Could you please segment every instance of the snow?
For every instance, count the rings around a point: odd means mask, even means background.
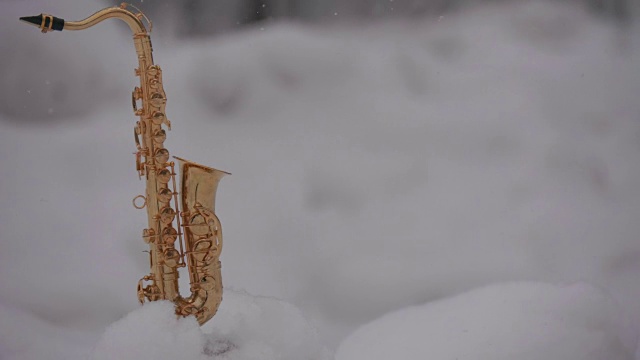
[[[45,321],[30,312],[0,304],[0,357],[4,360],[57,359],[86,359],[90,351],[90,347],[97,339],[96,335],[71,329]]]
[[[286,360],[303,359],[325,360],[330,358],[329,351],[320,344],[317,332],[304,318],[297,308],[279,300],[253,296],[226,290],[225,301],[221,306],[214,322],[208,323],[201,329],[194,318],[176,318],[173,304],[165,301],[147,304],[114,323],[107,329],[98,342],[89,358],[93,360],[128,359],[171,360],[175,359],[196,360],[216,358],[229,360],[242,359]]]
[[[178,358],[191,359],[204,359],[205,338],[195,318],[177,318],[174,313],[173,304],[167,301],[163,301],[146,305],[111,325],[105,332],[98,342],[90,358],[96,360],[119,359],[174,359]]]
[[[239,358],[325,358],[324,346],[334,351],[350,333],[385,314],[415,305],[441,307],[453,316],[468,314],[468,301],[481,295],[451,296],[491,284],[513,281],[535,281],[549,284],[587,282],[609,294],[583,286],[585,310],[574,314],[566,334],[572,345],[559,351],[579,352],[601,343],[614,359],[635,346],[640,320],[639,193],[640,89],[637,28],[630,28],[626,43],[618,30],[595,20],[576,5],[533,2],[484,6],[436,20],[420,19],[326,27],[283,23],[206,40],[185,40],[154,37],[155,61],[163,67],[168,117],[174,126],[165,145],[173,154],[231,172],[219,185],[216,208],[225,230],[225,248],[222,257],[224,286],[256,296],[226,293],[219,314],[199,332],[186,322],[170,319],[161,306],[138,308],[134,284],[149,271],[141,231],[146,221],[145,214],[130,207],[132,197],[145,191],[134,170],[132,126],[136,123],[129,106],[136,57],[125,25],[114,22],[84,32],[41,35],[36,29],[19,24],[15,18],[44,11],[67,18],[81,18],[104,4],[87,1],[79,10],[71,0],[44,7],[45,2],[3,2],[0,25],[13,24],[0,41],[4,54],[20,54],[0,58],[0,204],[0,359],[84,359],[97,346],[93,356],[114,357],[127,349],[109,346],[109,341],[143,340],[141,348],[165,331],[194,345],[186,353],[208,356],[224,345],[214,339],[227,339],[237,347],[224,356]],[[505,296],[517,305],[526,294],[549,303],[549,311],[570,312],[561,300],[574,291],[539,285],[500,285],[480,291],[487,311],[531,323],[525,312],[490,306],[490,300]],[[460,352],[480,341],[503,333],[504,323],[487,322],[486,338],[460,339]],[[518,346],[539,335],[537,321],[506,338]],[[602,343],[592,341],[590,321],[604,323]],[[69,89],[68,98],[55,98],[50,86],[56,82]],[[613,316],[606,295],[616,302],[623,321]],[[623,344],[609,346],[617,335]]]
[[[635,342],[625,344],[618,307],[602,291],[585,284],[558,286],[541,283],[509,283],[489,286],[449,298],[392,312],[359,328],[342,343],[336,354],[336,360],[414,359],[523,360],[547,359],[578,360],[621,360],[634,358]]]
[[[173,304],[165,301],[148,303],[127,314],[107,327],[103,334],[87,333],[54,326],[18,309],[0,307],[0,352],[3,360],[34,359],[77,359],[106,360],[110,359],[171,360],[178,358],[186,360],[218,359],[233,360],[258,359],[271,360],[300,360],[304,359],[327,360],[331,358],[329,350],[323,345],[316,330],[295,306],[276,299],[250,295],[226,289],[225,300],[219,309],[216,320],[200,327],[194,318],[179,318],[175,316]]]

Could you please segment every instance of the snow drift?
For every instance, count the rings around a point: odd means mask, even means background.
[[[252,296],[227,290],[225,294],[225,300],[219,309],[215,319],[201,328],[194,318],[176,318],[173,304],[169,302],[148,303],[110,326],[99,340],[90,357],[91,360],[147,359],[152,360],[199,360],[210,359],[243,360],[257,359],[268,360],[329,360],[329,352],[320,343],[317,332],[304,318],[298,309],[291,305],[274,299]]]
[[[541,283],[511,283],[490,286],[438,301],[395,311],[361,327],[346,339],[337,351],[336,360],[421,359],[454,360],[458,359],[475,360],[627,360],[634,359],[635,339],[625,339],[620,312],[615,303],[601,291],[588,285],[557,286]]]

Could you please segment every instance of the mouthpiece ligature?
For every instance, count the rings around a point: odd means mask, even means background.
[[[62,31],[65,23],[64,19],[58,18],[51,15],[41,14],[37,16],[21,17],[20,20],[35,26],[39,27],[43,33],[45,33],[54,30],[58,31]]]

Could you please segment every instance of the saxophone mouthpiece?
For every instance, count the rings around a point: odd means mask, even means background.
[[[20,20],[35,26],[39,27],[43,33],[45,33],[54,30],[60,31],[63,30],[65,21],[60,18],[45,14],[41,14],[37,16],[20,17]]]

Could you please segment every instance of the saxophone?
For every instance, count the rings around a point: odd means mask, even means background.
[[[222,248],[222,231],[220,222],[215,213],[215,197],[219,180],[229,173],[176,157],[180,168],[182,186],[180,199],[182,211],[178,211],[175,164],[164,145],[166,134],[163,125],[171,130],[171,124],[165,115],[166,96],[162,85],[162,69],[153,63],[151,39],[142,21],[144,17],[149,25],[149,33],[152,28],[151,22],[136,7],[133,13],[124,2],[118,7],[105,8],[81,21],[68,21],[46,14],[19,19],[39,27],[43,33],[55,30],[81,30],[89,28],[109,18],[116,18],[124,21],[131,28],[139,65],[134,74],[140,78],[140,87],[135,87],[132,93],[133,112],[140,117],[133,130],[136,148],[136,170],[140,178],[144,177],[146,181],[146,195],[138,195],[133,200],[134,208],[147,209],[148,227],[143,230],[142,238],[150,247],[150,274],[145,276],[138,282],[137,295],[141,304],[146,301],[169,300],[175,304],[176,314],[182,316],[194,315],[201,325],[214,316],[222,300],[221,264],[219,258]],[[178,277],[180,267],[188,267],[191,295],[185,298],[180,295]],[[175,244],[178,239],[179,251]]]

